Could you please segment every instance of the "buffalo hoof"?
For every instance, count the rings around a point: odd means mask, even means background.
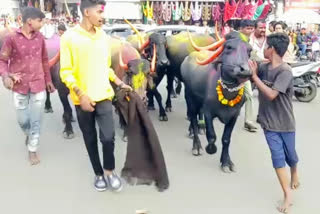
[[[207,145],[206,148],[206,152],[211,155],[216,153],[217,152],[217,148],[215,144],[213,143],[211,143]]]
[[[206,131],[205,132],[205,128],[199,128],[199,134],[201,135],[205,135]]]
[[[122,138],[123,143],[124,142],[128,142],[128,137],[124,135]]]
[[[199,156],[203,154],[203,151],[200,140],[194,140],[193,144],[192,153],[194,156]]]
[[[201,156],[203,154],[203,150],[201,146],[197,147],[192,149],[192,155],[195,156]]]
[[[167,112],[172,112],[172,107],[166,107],[165,110]]]
[[[171,94],[171,98],[177,98],[178,97],[177,94]]]
[[[154,111],[155,109],[155,107],[153,106],[149,106],[146,108],[150,111]]]
[[[159,121],[168,121],[168,117],[165,115],[163,116],[159,116]]]
[[[236,170],[235,166],[232,162],[232,161],[227,162],[229,163],[223,164],[221,166],[221,170],[225,173],[229,173],[236,172]]]
[[[49,108],[45,108],[44,112],[47,113],[53,113],[53,111],[52,107],[47,107]]]
[[[63,133],[63,137],[66,139],[72,139],[76,136],[74,136],[74,132],[71,130],[67,131],[66,129]]]
[[[221,170],[225,173],[231,173],[231,171],[229,167],[230,166],[221,166]]]

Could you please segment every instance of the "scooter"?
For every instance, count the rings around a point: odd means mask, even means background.
[[[291,64],[289,65],[292,67],[292,71],[294,79],[294,94],[298,101],[303,102],[310,102],[316,97],[317,93],[317,87],[320,87],[320,62],[312,62],[308,61],[310,62],[299,62]]]

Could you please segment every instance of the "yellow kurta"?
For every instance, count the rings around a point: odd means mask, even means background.
[[[100,29],[96,27],[96,35],[91,35],[79,25],[67,31],[61,38],[60,51],[60,76],[62,80],[70,90],[70,95],[73,102],[76,106],[80,104],[79,99],[73,90],[76,85],[79,88],[94,101],[97,102],[105,100],[111,100],[115,94],[109,81],[114,81],[116,77],[114,71],[110,68],[111,64],[111,45],[109,44],[110,38]]]

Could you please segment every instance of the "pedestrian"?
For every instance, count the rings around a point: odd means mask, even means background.
[[[13,100],[17,115],[19,124],[26,136],[25,142],[29,152],[29,160],[32,166],[40,162],[37,152],[39,144],[42,108],[44,104],[46,95],[46,89],[52,93],[54,89],[49,71],[48,56],[45,44],[45,39],[39,31],[42,26],[42,20],[45,16],[39,9],[28,7],[23,10],[22,15],[23,26],[8,36],[3,45],[0,54],[0,74],[2,77],[4,86],[8,89],[13,91]]]
[[[245,121],[244,126],[245,130],[249,131],[250,132],[255,132],[257,131],[257,127],[254,122],[255,118],[254,110],[253,95],[252,85],[250,80],[249,80],[245,82],[244,87],[244,95],[246,100],[245,103]],[[239,31],[246,41],[249,42],[249,39],[254,30],[254,22],[251,20],[241,20],[240,25],[240,29]]]
[[[288,34],[289,38],[289,45],[285,54],[283,57],[283,61],[289,64],[293,64],[297,62],[295,59],[294,44],[293,46],[292,40],[291,40],[289,35]],[[285,22],[279,21],[274,24],[274,28],[276,33],[286,33],[287,26]]]
[[[254,33],[251,34],[249,43],[251,44],[253,50],[251,54],[251,58],[255,60],[253,61],[260,61],[258,62],[265,61],[264,54],[263,55],[264,48],[266,41],[266,22],[263,20],[257,20],[255,24],[255,28]]]
[[[303,27],[300,32],[298,36],[297,37],[297,44],[299,47],[300,52],[301,50],[301,55],[304,56],[306,56],[307,45],[308,39],[306,32],[306,28]]]
[[[295,147],[295,120],[292,103],[293,89],[293,76],[290,66],[283,61],[283,57],[289,45],[289,37],[283,33],[275,33],[268,36],[264,51],[264,55],[270,62],[259,66],[254,62],[250,63],[253,74],[252,78],[259,90],[259,106],[258,121],[263,129],[265,137],[271,152],[272,161],[281,186],[284,193],[284,201],[279,205],[278,210],[284,213],[288,212],[288,210],[292,203],[292,193],[291,189],[296,189],[300,186],[297,171],[298,156]],[[286,162],[289,166],[291,171],[291,183],[288,177],[286,169]]]
[[[61,38],[60,61],[61,66],[60,75],[62,80],[70,90],[71,98],[76,107],[77,116],[80,128],[82,132],[85,144],[95,175],[94,187],[99,191],[104,191],[108,188],[114,191],[120,191],[122,188],[122,183],[120,178],[115,172],[114,141],[114,125],[112,109],[112,100],[114,96],[114,91],[110,83],[110,81],[119,87],[125,89],[132,90],[131,87],[125,84],[118,78],[110,67],[111,63],[111,48],[110,39],[101,28],[103,21],[105,2],[104,0],[82,0],[80,8],[83,18],[81,23],[73,28],[68,30]],[[100,131],[100,140],[102,144],[103,162],[103,168],[100,161],[97,142],[96,121]]]

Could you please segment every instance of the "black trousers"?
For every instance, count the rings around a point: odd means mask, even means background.
[[[80,106],[76,106],[77,118],[78,118],[79,125],[82,132],[85,144],[94,172],[96,175],[103,175],[104,174],[103,168],[107,170],[114,170],[115,167],[115,157],[114,157],[114,121],[113,121],[112,102],[107,100],[96,103],[95,110],[94,112],[86,112],[82,110]],[[99,159],[98,142],[97,138],[96,121],[99,127],[99,137],[102,144],[102,149],[103,151],[103,168],[100,161],[100,158]]]

